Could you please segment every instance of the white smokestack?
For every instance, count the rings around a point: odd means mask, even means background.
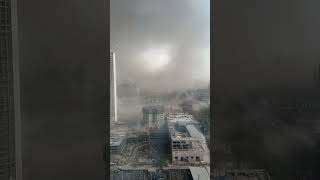
[[[115,53],[111,52],[110,57],[110,64],[111,82],[110,87],[111,87],[110,91],[111,107],[111,112],[110,110],[111,116],[111,122],[113,119],[116,123],[117,121],[117,86],[116,69],[116,64]]]

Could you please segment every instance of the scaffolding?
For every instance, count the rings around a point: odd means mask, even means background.
[[[172,160],[173,164],[178,165],[186,166],[187,165],[191,165],[210,164],[210,152],[207,146],[207,143],[202,133],[196,128],[198,124],[194,120],[192,115],[182,114],[178,114],[176,115],[169,115],[167,123],[168,123],[168,127],[169,131],[172,155]]]

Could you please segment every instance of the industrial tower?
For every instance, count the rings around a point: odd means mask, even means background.
[[[118,119],[117,114],[117,86],[116,69],[116,63],[115,54],[116,53],[112,52],[110,54],[110,90],[110,118],[110,122],[117,122]]]

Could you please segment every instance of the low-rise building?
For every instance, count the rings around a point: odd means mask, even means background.
[[[110,132],[110,153],[112,154],[116,154],[121,153],[124,148],[126,144],[126,138],[128,130],[126,127],[113,127]]]
[[[170,115],[167,118],[171,147],[172,163],[178,165],[188,165],[193,164],[191,165],[210,164],[210,151],[207,145],[206,140],[202,133],[198,130],[197,125],[198,127],[198,122],[194,120],[192,115],[180,114]]]

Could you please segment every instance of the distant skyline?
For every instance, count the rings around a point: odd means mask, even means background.
[[[156,0],[111,0],[110,28],[111,50],[116,53],[118,69],[118,83],[128,79],[136,81],[138,86],[152,90],[164,90],[162,91],[192,88],[196,83],[199,86],[207,87],[210,79],[210,0],[164,0],[160,1]]]

